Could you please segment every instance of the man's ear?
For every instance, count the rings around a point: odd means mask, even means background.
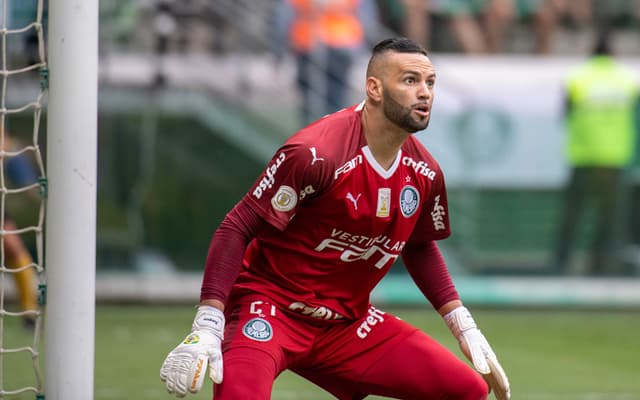
[[[374,102],[379,103],[382,99],[382,93],[383,89],[381,80],[375,77],[371,76],[366,79],[366,93],[368,98]]]

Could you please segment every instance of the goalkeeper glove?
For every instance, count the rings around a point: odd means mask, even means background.
[[[174,394],[178,397],[184,397],[188,392],[196,393],[201,389],[206,371],[209,365],[209,376],[214,383],[221,383],[223,378],[223,369],[221,345],[223,338],[225,320],[223,312],[214,307],[200,305],[198,309],[192,327],[191,333],[176,347],[168,354],[160,370],[160,378],[164,382],[169,393]]]
[[[483,377],[487,382],[498,400],[508,400],[510,397],[510,390],[508,378],[498,361],[496,356],[485,337],[478,328],[470,313],[467,308],[460,306],[444,316],[445,321],[450,330],[458,340],[461,348],[466,357],[472,362],[475,368]]]

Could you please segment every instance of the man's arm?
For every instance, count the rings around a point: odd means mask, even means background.
[[[448,310],[451,302],[459,301],[459,296],[450,275],[444,259],[435,241],[430,241],[426,242],[408,242],[402,253],[402,257],[405,264],[410,275],[423,294],[430,302],[436,310],[441,310],[443,307]]]
[[[439,314],[443,317],[448,314],[455,309],[463,306],[463,304],[461,300],[453,300],[448,302],[441,307],[437,310]]]
[[[200,305],[204,305],[216,308],[222,311],[224,311],[225,307],[225,305],[222,301],[213,299],[206,299],[200,301]]]
[[[268,224],[251,209],[244,199],[229,212],[214,234],[209,248],[201,293],[201,300],[192,325],[191,333],[176,347],[167,356],[160,370],[160,379],[165,382],[168,392],[182,398],[188,393],[196,393],[201,389],[208,366],[210,379],[215,383],[221,383],[223,378],[223,367],[221,346],[224,336],[225,317],[223,313],[226,300],[233,284],[241,270],[244,253],[248,244],[255,235]]]
[[[223,310],[232,286],[240,272],[242,265],[242,260],[248,244],[260,231],[270,225],[253,210],[245,198],[236,205],[225,217],[213,236],[206,259],[200,298],[201,304],[210,305]]]
[[[496,356],[484,335],[478,328],[468,309],[460,303],[457,307],[453,304],[447,304],[442,308],[456,307],[442,316],[452,333],[458,340],[461,350],[469,360],[473,363],[474,367],[482,376],[494,392],[497,400],[508,400],[510,397],[510,387],[508,379]]]
[[[412,278],[425,296],[444,319],[449,329],[459,342],[461,350],[487,382],[494,392],[497,400],[508,400],[510,396],[510,389],[508,379],[486,339],[478,328],[469,311],[462,303],[452,281],[443,257],[434,241],[423,243],[408,243],[402,253],[403,259]]]

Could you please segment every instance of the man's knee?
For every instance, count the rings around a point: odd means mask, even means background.
[[[489,386],[481,376],[481,375],[472,370],[470,373],[460,376],[456,383],[454,390],[456,391],[456,395],[454,398],[462,400],[484,400],[488,398],[489,390]]]

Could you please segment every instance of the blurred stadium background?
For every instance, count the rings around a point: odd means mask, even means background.
[[[221,219],[250,186],[280,143],[297,129],[299,96],[295,82],[295,62],[283,41],[275,16],[278,0],[115,0],[100,2],[99,163],[96,302],[126,307],[98,307],[98,335],[129,317],[159,319],[163,311],[129,305],[180,304],[184,329],[190,324],[191,307],[198,299],[201,269],[211,235]],[[634,366],[623,354],[640,354],[638,344],[614,333],[637,320],[640,295],[640,162],[638,156],[626,179],[627,206],[623,225],[624,241],[610,276],[594,278],[584,275],[585,249],[593,228],[588,224],[582,227],[577,255],[568,276],[557,276],[550,263],[562,191],[568,175],[563,151],[562,86],[568,70],[586,58],[599,25],[612,24],[616,54],[640,74],[640,1],[592,0],[588,22],[559,17],[549,52],[534,53],[532,20],[519,18],[510,26],[503,51],[492,54],[466,54],[459,48],[442,11],[443,1],[432,0],[430,52],[439,74],[432,125],[419,136],[440,162],[447,177],[453,235],[441,245],[463,299],[467,304],[511,311],[487,311],[486,330],[492,330],[492,321],[509,333],[499,337],[495,347],[507,347],[505,364],[515,371],[515,381],[527,385],[526,371],[548,368],[528,352],[514,325],[525,323],[513,310],[536,308],[530,318],[541,318],[543,329],[531,333],[577,337],[566,324],[553,325],[566,316],[570,322],[575,315],[559,309],[581,308],[577,353],[590,352],[596,342],[607,341],[610,357],[598,350],[592,359],[554,360],[582,378],[569,389],[549,380],[564,374],[562,367],[537,376],[538,382],[529,384],[532,399],[640,399],[640,389],[632,381]],[[396,307],[426,305],[399,264],[375,291],[374,301]],[[401,0],[374,0],[378,16],[368,21],[371,41],[403,33],[406,11]],[[19,104],[39,90],[37,79],[16,77],[7,88],[7,101]],[[108,348],[110,340],[122,339],[133,347],[154,334],[121,322],[125,328],[95,343]],[[364,97],[362,85],[369,50],[365,48],[350,73],[350,97],[354,103]],[[7,16],[14,22],[33,18],[33,0],[7,1]],[[96,384],[121,366],[97,346]],[[163,332],[160,346],[151,355],[154,376],[164,354],[183,333]],[[599,380],[599,371],[587,368],[600,363],[628,381],[623,385],[613,376],[600,392],[588,383]],[[33,117],[25,113],[10,118],[12,132],[28,136]],[[31,41],[27,36],[8,55],[17,62],[32,55]],[[14,214],[21,225],[32,224],[33,210],[18,205]],[[113,386],[104,385],[95,398],[129,398]],[[151,398],[156,389],[136,392],[136,398]],[[303,397],[283,393],[281,398],[322,398],[318,393]],[[533,388],[551,381],[551,392]],[[580,375],[581,362],[593,379]],[[4,382],[23,382],[13,373]],[[564,352],[560,345],[544,354]],[[553,322],[540,315],[560,315]],[[576,344],[569,338],[561,346]],[[120,377],[108,381],[117,386]],[[8,333],[20,331],[9,326]]]
[[[212,231],[227,211],[242,196],[278,145],[298,128],[299,96],[295,82],[295,65],[275,16],[279,1],[117,1],[101,3],[99,169],[98,272],[106,279],[98,286],[99,296],[114,298],[125,296],[126,285],[115,284],[120,274],[140,280],[131,285],[131,297],[168,295],[164,285],[140,285],[150,277],[173,277],[173,271],[199,274]],[[566,290],[566,283],[556,286],[544,278],[539,296],[512,284],[513,278],[553,275],[550,262],[560,204],[558,199],[569,173],[564,157],[564,128],[562,120],[562,83],[569,69],[587,57],[598,26],[613,23],[616,52],[639,72],[639,1],[592,1],[592,19],[579,25],[567,17],[559,19],[548,53],[533,54],[533,22],[525,19],[515,20],[507,35],[504,51],[498,54],[472,55],[460,51],[437,2],[431,2],[431,54],[438,70],[437,98],[430,128],[419,135],[443,166],[449,187],[454,236],[442,244],[455,275],[472,278],[468,296],[478,290],[477,302],[509,301],[526,302],[537,301],[638,302],[636,287],[627,287],[628,278],[618,282],[618,299],[608,299],[601,286],[575,282],[576,290]],[[628,176],[629,200],[620,265],[611,271],[617,276],[636,277],[640,269],[640,226],[638,162]],[[403,32],[403,2],[382,0],[375,2],[379,18],[369,21],[369,42]],[[350,97],[354,103],[363,98],[362,83],[369,51],[365,48],[350,73]],[[571,275],[580,278],[585,256],[580,253],[589,241],[591,225],[584,225]],[[176,286],[175,296],[197,295],[198,276],[192,291]],[[408,292],[394,291],[390,299],[383,289],[386,301]],[[509,284],[495,286],[507,275]],[[503,286],[514,288],[501,296]],[[394,271],[403,278],[403,267]],[[187,285],[195,283],[181,275]]]

